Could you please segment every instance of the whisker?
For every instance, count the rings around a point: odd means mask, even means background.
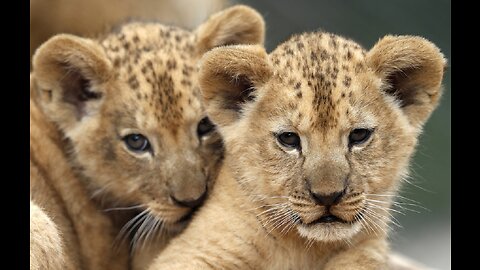
[[[384,209],[390,211],[400,214],[405,216],[406,214],[396,209],[386,207],[382,207],[378,205],[372,204],[374,203],[369,203],[370,206],[374,208]]]
[[[373,218],[377,218],[377,221],[383,222],[381,223],[386,226],[389,230],[393,230],[390,225],[389,225],[387,221],[389,220],[388,217],[382,215],[370,209],[366,209],[366,210],[372,217]]]
[[[378,229],[380,229],[386,236],[387,234],[387,233],[384,228],[379,225],[373,218],[368,215],[369,214],[367,210],[366,213],[368,214],[364,216],[371,224],[372,225]]]
[[[141,205],[137,205],[128,207],[121,207],[109,208],[102,210],[105,212],[115,211],[120,210],[129,210],[136,209],[144,207],[144,205],[143,204],[139,204]]]
[[[128,231],[131,232],[131,228],[130,227],[139,219],[140,219],[148,213],[148,209],[145,209],[145,210],[138,214],[130,220],[122,227],[120,231],[117,235],[113,243],[113,244],[117,249],[122,245],[129,234],[125,233]]]

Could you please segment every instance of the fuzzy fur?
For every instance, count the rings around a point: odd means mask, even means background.
[[[209,115],[217,125],[226,145],[225,159],[211,195],[187,229],[169,245],[149,269],[365,269],[388,269],[389,259],[387,236],[391,217],[389,212],[403,178],[407,176],[409,160],[413,155],[422,126],[437,105],[441,94],[441,83],[446,61],[437,47],[423,38],[412,36],[385,36],[368,52],[352,41],[330,33],[316,32],[293,36],[268,55],[261,46],[230,46],[213,49],[205,55],[202,61],[199,80]],[[296,132],[301,140],[301,148],[292,148],[281,144],[276,137],[283,132]],[[370,129],[374,132],[364,143],[349,145],[349,133],[358,128]],[[313,194],[327,195],[336,192],[343,194],[335,205],[328,207],[317,201]],[[326,215],[334,215],[344,222],[323,223],[320,219]]]
[[[30,77],[30,149],[31,157],[30,180],[31,202],[42,209],[43,215],[39,214],[38,208],[32,206],[31,237],[36,244],[31,246],[31,257],[36,259],[35,265],[57,261],[65,269],[143,269],[152,255],[160,252],[171,237],[181,231],[189,221],[189,215],[196,209],[175,201],[194,201],[211,189],[223,152],[222,140],[215,130],[201,136],[197,132],[199,121],[206,116],[197,81],[197,62],[210,45],[209,40],[215,40],[214,46],[236,43],[262,43],[264,38],[264,21],[257,12],[245,6],[234,6],[213,16],[193,32],[170,26],[152,23],[130,23],[95,40],[64,34],[53,37],[38,49],[33,58],[33,70]],[[149,139],[150,149],[144,152],[129,151],[124,138],[129,134],[141,134]]]
[[[113,0],[71,0],[67,1],[59,0],[30,0],[30,60],[37,48],[50,38],[57,34],[64,33],[78,35],[84,37],[95,37],[115,25],[128,21],[153,21],[167,24],[171,24],[188,29],[193,29],[214,13],[220,11],[228,6],[229,2],[225,0],[137,0],[133,1]]]

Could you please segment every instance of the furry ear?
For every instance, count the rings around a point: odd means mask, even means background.
[[[230,124],[240,117],[241,111],[247,102],[252,101],[256,90],[268,81],[272,75],[272,70],[268,60],[268,56],[264,48],[258,45],[236,45],[216,48],[206,53],[201,61],[199,79],[200,85],[207,108],[207,111],[212,120],[219,126],[225,126]]]
[[[245,44],[263,44],[265,33],[265,23],[262,16],[256,11],[248,6],[240,5],[236,5],[213,15],[205,22],[197,28],[196,32],[197,40],[197,54],[202,55],[209,50],[215,47],[226,45]]]
[[[366,57],[367,64],[382,80],[385,87],[382,90],[391,95],[400,102],[401,107],[412,125],[418,128],[424,124],[437,105],[442,92],[441,85],[444,71],[446,67],[446,61],[443,55],[437,47],[432,43],[424,38],[412,36],[385,36],[369,51]]]
[[[107,81],[111,75],[111,65],[102,49],[98,44],[91,40],[70,35],[61,34],[53,37],[38,48],[33,58],[33,71],[31,77],[31,96],[43,109],[47,116],[64,128],[73,125],[85,116],[93,114],[98,106],[98,102],[104,93],[99,86]]]

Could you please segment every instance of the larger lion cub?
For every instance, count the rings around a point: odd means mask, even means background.
[[[32,206],[31,225],[31,269],[122,269],[141,268],[149,262],[147,248],[153,242],[152,252],[158,253],[172,237],[185,228],[195,210],[202,204],[211,188],[223,150],[221,139],[206,116],[197,81],[197,63],[203,53],[216,46],[244,43],[262,43],[264,38],[264,22],[259,13],[245,6],[235,6],[214,15],[194,31],[153,23],[130,23],[95,40],[68,35],[55,36],[41,46],[33,56],[33,69],[30,79],[30,185]]]
[[[214,49],[203,57],[200,75],[200,82],[208,112],[224,138],[226,154],[224,163],[211,196],[185,232],[173,242],[155,262],[151,269],[387,269],[388,247],[386,239],[389,220],[389,208],[403,178],[407,175],[409,161],[414,151],[422,126],[437,105],[441,92],[441,82],[446,62],[442,54],[434,44],[420,37],[408,36],[385,36],[371,50],[366,51],[352,41],[330,33],[315,32],[295,36],[267,55],[262,46],[233,46]]]

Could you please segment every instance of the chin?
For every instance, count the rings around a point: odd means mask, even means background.
[[[322,242],[331,242],[348,240],[354,236],[359,233],[362,227],[358,222],[351,223],[335,222],[329,223],[302,224],[297,225],[297,230],[302,237]]]

